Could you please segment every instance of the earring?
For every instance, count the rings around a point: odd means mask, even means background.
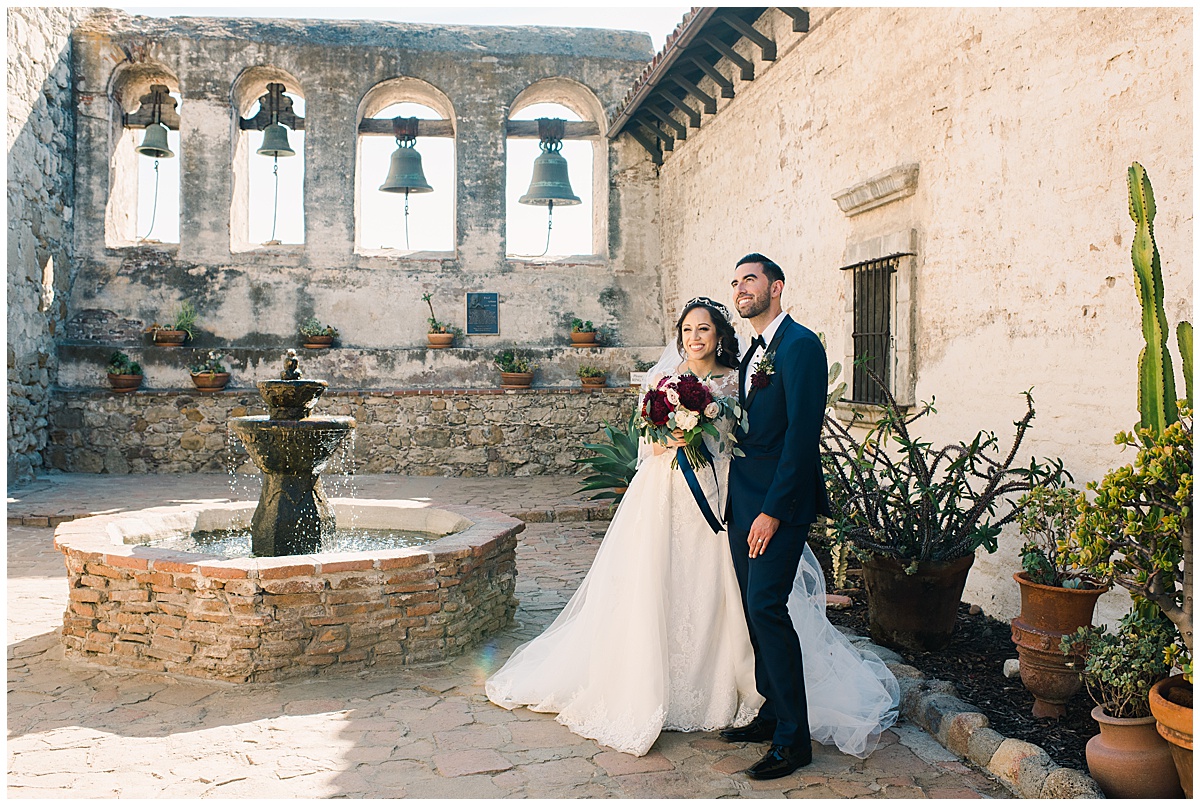
[[[723,346],[723,342],[719,342],[716,351],[716,355],[720,357],[724,354]]]

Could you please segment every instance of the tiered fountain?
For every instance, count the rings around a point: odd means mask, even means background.
[[[312,410],[328,383],[301,377],[294,351],[288,351],[283,378],[257,383],[269,414],[230,419],[230,425],[262,471],[262,491],[257,505],[249,502],[189,504],[83,518],[60,525],[54,543],[65,556],[71,592],[61,634],[68,655],[109,665],[239,681],[266,681],[306,674],[331,666],[359,668],[384,660],[407,663],[444,660],[509,623],[515,608],[515,545],[522,522],[482,508],[402,500],[326,499],[319,473],[356,425],[352,417],[312,416]],[[338,550],[337,521],[353,521],[358,529],[424,532],[420,545],[365,537],[366,550]],[[243,550],[215,557],[202,534],[243,530],[250,526],[251,557]]]

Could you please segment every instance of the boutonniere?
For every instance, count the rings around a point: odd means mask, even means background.
[[[774,352],[767,352],[759,362],[752,376],[750,381],[752,388],[761,389],[769,385],[771,378],[775,373],[774,356]]]

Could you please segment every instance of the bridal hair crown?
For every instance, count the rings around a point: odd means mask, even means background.
[[[724,316],[726,320],[730,320],[730,314],[728,309],[724,305],[704,296],[700,296],[692,298],[685,303],[683,307],[686,309],[696,304],[702,305],[718,311]]]

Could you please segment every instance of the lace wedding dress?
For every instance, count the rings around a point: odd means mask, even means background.
[[[754,685],[754,659],[725,532],[713,534],[679,469],[672,467],[673,449],[656,456],[644,442],[637,469],[583,583],[549,628],[534,640],[521,646],[485,684],[489,700],[509,710],[524,704],[535,711],[557,713],[557,720],[575,733],[626,753],[644,756],[662,730],[707,731],[748,723],[763,702]],[[876,655],[861,654],[825,619],[823,575],[807,547],[788,606],[803,649],[812,738],[862,758],[873,750],[880,733],[895,721],[898,692],[895,679]],[[724,513],[729,454],[718,451],[718,441],[705,436],[714,463],[695,472],[714,513]],[[737,372],[729,372],[721,381],[721,394],[736,395]],[[717,423],[726,435],[734,424]]]

